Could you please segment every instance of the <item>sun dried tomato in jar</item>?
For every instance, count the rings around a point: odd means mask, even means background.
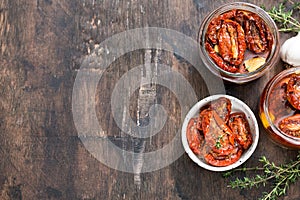
[[[297,86],[298,82],[298,78],[300,78],[300,68],[291,68],[281,72],[272,78],[267,85],[264,90],[261,96],[260,103],[259,113],[262,123],[271,139],[281,146],[294,149],[300,149],[300,111],[297,107],[299,99],[293,97],[298,96],[298,88]]]
[[[267,25],[257,14],[243,10],[237,10],[233,9],[222,14],[214,18],[208,26],[205,43],[206,51],[207,49],[209,55],[219,67],[228,72],[240,72],[244,73],[248,70],[239,70],[245,68],[244,63],[246,50],[249,56],[251,54],[253,58],[260,57],[266,58],[268,55],[273,43],[273,37]],[[252,61],[252,65],[256,65],[258,64]],[[265,64],[260,62],[259,65]],[[261,66],[254,66],[259,67]]]
[[[200,53],[201,59],[207,68],[214,74],[225,80],[236,83],[243,83],[248,82],[260,77],[273,67],[279,59],[279,35],[277,27],[272,18],[262,9],[255,5],[243,2],[236,2],[223,5],[212,12],[204,19],[199,31],[199,35]]]

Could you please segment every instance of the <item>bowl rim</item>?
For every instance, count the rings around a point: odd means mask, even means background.
[[[231,3],[226,3],[220,6],[213,10],[204,17],[200,26],[198,30],[197,42],[199,43],[199,53],[202,61],[207,68],[215,75],[221,78],[226,81],[234,83],[241,84],[249,82],[259,78],[265,74],[269,70],[275,66],[279,58],[280,46],[280,37],[278,29],[276,24],[267,12],[258,6],[254,4],[246,2],[229,2]],[[270,27],[273,37],[273,43],[272,48],[268,57],[265,64],[253,72],[249,72],[245,74],[234,73],[228,72],[224,70],[217,66],[207,53],[203,43],[205,36],[207,27],[211,21],[214,17],[214,15],[221,11],[226,12],[232,9],[247,10],[251,12],[257,11],[256,14],[260,17],[267,23],[273,27]]]
[[[259,129],[258,125],[257,120],[254,114],[247,104],[235,97],[228,95],[220,94],[216,94],[214,95],[208,96],[199,101],[190,109],[185,118],[182,127],[182,138],[181,136],[183,146],[185,151],[192,160],[198,165],[203,168],[207,170],[218,172],[220,172],[230,170],[235,168],[247,161],[254,152],[258,144],[259,138]],[[202,161],[193,153],[188,144],[187,139],[186,132],[186,128],[190,119],[196,116],[197,112],[198,114],[200,109],[201,108],[208,103],[219,98],[224,97],[229,99],[232,103],[232,107],[234,107],[234,105],[238,104],[245,110],[238,109],[239,111],[243,111],[247,117],[251,119],[253,123],[253,126],[254,132],[250,132],[256,137],[253,137],[253,142],[249,148],[244,152],[243,153],[239,160],[232,164],[227,166],[221,167],[213,166],[208,164],[203,161]]]

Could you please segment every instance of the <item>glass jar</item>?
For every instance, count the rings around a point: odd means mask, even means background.
[[[268,83],[264,89],[260,99],[259,114],[263,125],[266,130],[266,132],[274,142],[280,145],[280,146],[292,149],[300,149],[300,136],[296,137],[286,133],[280,130],[279,125],[280,121],[288,117],[295,115],[300,110],[297,110],[291,105],[287,99],[286,94],[286,87],[289,80],[292,75],[299,74],[300,76],[300,67],[294,68],[287,69],[274,76]]]
[[[199,30],[198,41],[200,44],[200,56],[203,62],[210,71],[214,74],[220,77],[224,80],[231,82],[240,84],[245,83],[251,81],[260,77],[264,74],[276,64],[279,59],[279,50],[280,46],[279,39],[279,33],[277,27],[275,23],[272,19],[264,10],[257,6],[249,3],[241,2],[236,2],[232,3],[226,4],[218,8],[212,12],[204,19],[202,24]],[[267,55],[263,55],[264,56],[262,64],[259,64],[255,70],[247,71],[245,73],[237,72],[231,72],[220,67],[216,63],[211,57],[208,52],[205,46],[207,40],[206,36],[210,22],[220,15],[233,10],[245,11],[249,13],[253,13],[259,16],[269,28],[273,41],[272,46],[268,48]],[[258,57],[261,56],[250,52],[249,50],[246,50],[243,62],[243,66],[247,57],[250,58]]]

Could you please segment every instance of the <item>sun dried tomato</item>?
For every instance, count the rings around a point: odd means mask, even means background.
[[[245,36],[244,31],[240,24],[234,21],[226,19],[222,24],[221,28],[220,28],[217,36],[219,44],[219,52],[222,58],[226,61],[233,65],[239,65],[243,62],[245,50],[246,50]]]
[[[246,49],[258,54],[269,51],[273,44],[273,37],[266,23],[257,14],[242,10],[233,9],[218,16],[211,20],[206,32],[204,45],[207,52],[213,61],[223,70],[234,73],[245,73],[246,71],[244,66],[243,66]]]
[[[296,75],[295,73],[289,80],[287,86],[287,92],[286,90],[287,99],[289,102],[295,109],[300,110],[300,75]]]
[[[214,49],[211,45],[210,43],[206,42],[205,45],[205,47],[209,55],[218,66],[222,69],[226,71],[234,73],[238,71],[239,68],[236,66],[232,65],[229,63],[225,61],[224,60]]]
[[[247,149],[252,143],[252,136],[250,132],[250,127],[248,122],[244,113],[238,112],[230,115],[229,123],[229,127],[230,127],[238,142],[244,149]]]
[[[223,20],[228,19],[230,19],[236,16],[236,10],[232,10],[230,11],[225,13],[213,19],[212,20],[208,26],[207,31],[206,38],[213,44],[217,44],[217,33],[221,26]]]
[[[248,49],[256,53],[260,53],[264,52],[269,49],[273,42],[270,31],[268,27],[265,23],[259,16],[255,14],[251,14],[248,20],[245,21],[245,28],[244,26],[245,32],[247,45]]]
[[[279,126],[280,130],[289,135],[296,137],[300,137],[300,114],[298,114],[288,117],[285,118],[279,122]]]
[[[224,97],[222,97],[217,100],[211,102],[211,109],[215,111],[220,117],[226,124],[229,119],[229,116],[231,112],[231,109],[232,105],[230,100]]]

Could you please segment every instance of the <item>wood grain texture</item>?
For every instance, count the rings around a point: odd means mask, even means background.
[[[196,166],[185,154],[168,166],[154,172],[140,173],[139,167],[143,165],[143,152],[155,151],[169,143],[181,127],[181,109],[176,95],[164,87],[157,85],[143,85],[142,81],[139,90],[131,91],[130,116],[136,123],[147,124],[149,107],[155,103],[162,104],[169,117],[162,131],[150,138],[142,139],[132,137],[122,131],[122,127],[118,127],[111,113],[111,94],[118,81],[125,74],[138,65],[144,66],[141,76],[143,80],[155,79],[157,69],[150,67],[149,63],[164,64],[181,74],[189,81],[199,100],[209,94],[203,79],[194,67],[180,56],[161,50],[148,50],[142,49],[127,53],[114,61],[105,71],[98,85],[96,99],[96,110],[99,123],[103,128],[105,134],[91,140],[110,139],[114,144],[127,151],[139,152],[140,156],[132,163],[136,174],[119,171],[104,165],[88,152],[79,138],[73,121],[72,110],[72,91],[74,82],[83,60],[90,56],[95,48],[106,39],[116,34],[130,29],[146,27],[161,27],[178,31],[196,40],[199,27],[204,17],[214,9],[229,1],[187,0],[189,1],[171,0],[164,1],[130,0],[126,1],[112,0],[38,0],[34,1],[20,0],[16,1],[0,0],[0,171],[0,199],[70,199],[74,200],[111,199],[229,199],[257,199],[265,189],[242,190],[234,190],[226,187],[229,180],[222,177],[221,173],[210,172]],[[280,62],[276,67],[260,79],[244,85],[225,84],[226,93],[235,96],[247,103],[258,117],[258,104],[260,93],[270,78],[284,68]],[[277,164],[295,158],[297,152],[280,148],[269,141],[260,122],[261,136],[258,147],[253,156],[246,162],[245,166],[257,166],[259,156],[265,155]],[[281,199],[300,199],[299,182],[291,186],[287,196]],[[249,2],[270,7],[278,2],[273,0],[254,0]],[[111,156],[119,166],[124,163],[122,156],[111,152]],[[88,85],[81,92],[89,92]],[[243,178],[244,172],[237,175]],[[171,80],[175,85],[177,80]]]

